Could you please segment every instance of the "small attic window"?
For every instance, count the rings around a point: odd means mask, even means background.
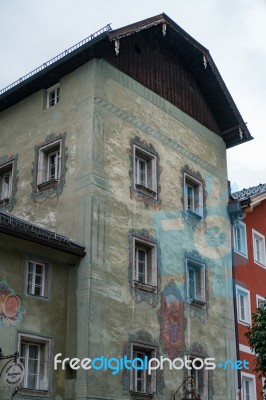
[[[50,108],[54,106],[59,102],[60,98],[60,83],[57,84],[53,86],[48,89],[47,88],[46,107],[49,108]]]

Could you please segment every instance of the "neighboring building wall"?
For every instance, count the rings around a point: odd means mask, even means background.
[[[32,343],[40,352],[37,357],[39,363],[40,382],[41,391],[32,391],[24,390],[14,398],[21,399],[32,399],[36,393],[44,398],[65,399],[65,389],[64,385],[65,371],[58,371],[54,373],[51,361],[56,353],[66,354],[66,340],[71,330],[75,330],[75,321],[68,324],[68,301],[73,302],[75,307],[75,296],[68,296],[69,282],[73,274],[69,265],[70,257],[51,249],[32,243],[1,234],[0,257],[0,329],[1,333],[0,345],[5,356],[21,350],[20,342],[24,342],[26,347]],[[44,288],[45,292],[41,295],[29,294],[28,279],[30,262],[45,264],[45,281]],[[11,397],[7,393],[7,388],[2,377],[0,381],[0,398],[6,400]],[[7,361],[2,360],[1,365],[1,371]],[[36,369],[33,365],[31,372]]]
[[[246,378],[253,383],[256,388],[257,399],[262,399],[262,380],[259,376],[259,374],[254,372],[256,356],[251,353],[247,339],[244,335],[252,319],[252,313],[256,312],[258,305],[258,299],[263,300],[266,295],[265,284],[266,274],[265,265],[266,267],[265,250],[266,220],[264,217],[266,211],[266,200],[252,208],[244,208],[245,216],[240,225],[245,229],[245,235],[243,236],[242,243],[247,243],[247,247],[243,246],[242,253],[237,249],[237,245],[235,242],[234,263],[236,284],[238,288],[238,292],[236,292],[236,298],[238,305],[237,319],[238,323],[239,347],[241,359],[250,362],[250,371],[246,371],[251,375]],[[261,258],[260,262],[256,261],[257,257],[256,255],[254,239],[256,236],[262,241],[261,252]],[[244,306],[245,318],[241,318],[239,292],[241,295],[241,289],[245,297]],[[242,399],[244,399],[243,394],[243,379],[244,375],[242,377]],[[236,238],[236,232],[234,236]]]
[[[63,78],[60,83],[60,102],[47,110],[45,106],[45,91],[38,92],[1,114],[1,155],[18,154],[17,164],[18,176],[17,194],[12,213],[60,232],[86,245],[87,256],[79,263],[77,289],[77,349],[73,344],[75,332],[69,324],[68,331],[73,340],[69,339],[67,350],[62,352],[64,356],[91,357],[98,356],[117,357],[131,353],[132,347],[143,347],[172,358],[186,354],[203,358],[207,356],[222,360],[235,358],[233,314],[231,291],[230,223],[227,212],[227,178],[225,145],[221,138],[175,107],[134,80],[102,60],[93,60]],[[74,396],[67,385],[66,398],[80,399],[100,397],[109,399],[128,398],[131,389],[130,376],[124,372],[115,377],[108,371],[85,372],[78,370]],[[36,151],[56,139],[66,141],[63,146],[65,179],[56,190],[51,188],[39,196],[34,180],[36,176]],[[150,291],[147,287],[135,286],[132,278],[133,258],[133,237],[143,244],[148,252],[157,246],[158,262],[158,288]],[[157,162],[157,187],[150,198],[134,187],[133,143]],[[217,369],[204,378],[208,399],[222,400],[235,398],[235,381],[231,372]],[[168,371],[167,366],[162,374],[157,374],[156,392],[159,398],[170,398],[171,392],[176,390],[186,376],[185,372]],[[203,206],[201,219],[184,211],[186,201],[184,193],[185,176],[190,176],[189,184],[200,187]],[[201,293],[195,304],[188,300],[188,262],[193,262],[201,287]],[[61,314],[50,311],[58,321],[58,335],[61,336]],[[52,325],[44,330],[48,335]],[[73,294],[76,283],[70,286]]]

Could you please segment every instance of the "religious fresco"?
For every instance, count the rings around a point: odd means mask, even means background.
[[[162,294],[162,344],[167,351],[169,359],[174,359],[181,355],[184,351],[184,331],[185,327],[184,316],[184,302],[180,293],[176,285],[172,281],[165,288]]]
[[[13,290],[10,287],[6,281],[1,281],[0,284],[0,327],[6,327],[18,324],[20,322],[25,311],[21,296],[20,296]]]

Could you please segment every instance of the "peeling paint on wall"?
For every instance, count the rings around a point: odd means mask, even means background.
[[[6,281],[1,281],[0,284],[0,327],[6,327],[16,325],[22,320],[23,315],[25,312],[25,308],[23,304],[22,299],[14,290],[12,290]]]

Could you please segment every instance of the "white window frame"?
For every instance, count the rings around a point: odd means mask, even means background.
[[[50,265],[47,263],[38,260],[30,259],[27,262],[27,283],[26,281],[27,287],[27,295],[33,296],[37,298],[41,298],[48,299],[50,294]],[[36,272],[36,267],[38,266],[42,267],[42,274]],[[41,284],[36,283],[37,279],[41,277]],[[40,294],[36,294],[36,290],[40,287]],[[30,278],[31,275],[31,280]]]
[[[191,212],[201,217],[202,219],[203,215],[203,183],[197,179],[190,175],[186,173],[184,173],[184,207],[186,212]],[[188,196],[188,190],[191,190],[192,196]],[[189,203],[191,203],[189,199],[192,198],[192,204]]]
[[[209,396],[208,397],[209,374],[204,365],[204,359],[201,357],[189,355],[188,359],[192,361],[196,359],[198,359],[202,360],[203,366],[201,369],[194,369],[192,366],[192,369],[188,369],[188,373],[189,375],[193,380],[193,385],[194,386],[190,385],[190,389],[194,388],[197,393],[201,395],[201,399],[208,400]],[[195,372],[197,382],[194,382],[193,375],[193,371]],[[189,398],[195,398],[191,394]],[[201,381],[201,385],[199,387],[199,381]]]
[[[157,178],[157,156],[147,151],[133,143],[133,175],[134,189],[142,191],[145,194],[151,196],[149,197],[157,198],[158,187]],[[145,177],[144,182],[140,182],[140,163],[144,163],[145,167]]]
[[[186,259],[186,285],[187,297],[188,301],[199,305],[205,305],[206,303],[206,276],[205,265],[203,264],[190,259]],[[191,290],[190,289],[190,285],[191,281],[190,276],[190,272],[194,273],[194,292],[192,297],[190,294]]]
[[[252,400],[257,399],[256,392],[256,379],[255,375],[241,372],[241,390],[242,400]],[[246,395],[246,388],[245,383],[248,382],[250,391],[249,396]]]
[[[236,285],[236,296],[237,308],[238,322],[245,325],[250,325],[251,323],[251,316],[250,295],[250,291],[240,286]]]
[[[150,375],[149,375],[147,370],[137,370],[132,368],[130,371],[130,391],[134,393],[138,393],[140,395],[150,395],[148,396],[156,395],[157,388],[156,377],[156,370],[153,370]],[[147,355],[148,359],[156,357],[157,352],[156,347],[144,344],[138,343],[131,343],[131,348],[130,352],[131,356],[131,360],[138,358],[137,355],[140,354],[144,357]],[[143,390],[138,390],[137,384],[141,379],[143,382]]]
[[[258,265],[266,267],[265,266],[265,236],[264,236],[255,230],[253,229],[252,228],[253,245],[253,249],[254,263],[258,264]]]
[[[157,247],[155,243],[133,236],[133,269],[132,273],[133,285],[145,290],[156,292],[158,284],[157,279]],[[144,269],[144,279],[141,281],[140,277],[143,273],[139,273],[139,264],[138,257],[139,251],[145,252]]]
[[[0,200],[3,201],[9,200],[12,195],[12,191],[13,171],[14,167],[12,161],[0,166]],[[5,186],[4,179],[7,175],[9,177],[9,181],[7,193],[5,191],[4,184]]]
[[[23,364],[25,368],[25,372],[24,379],[22,383],[21,392],[26,394],[37,395],[43,395],[47,396],[49,389],[50,366],[51,360],[51,339],[44,337],[31,334],[22,333],[18,332],[18,346],[17,348],[20,355],[21,351],[21,346],[22,342],[26,347],[27,353],[30,345],[38,346],[38,355],[37,380],[37,384],[35,388],[31,388],[27,386],[28,372],[28,353],[26,355],[26,363],[23,359],[19,359]]]
[[[259,308],[260,306],[260,304],[258,303],[262,302],[266,303],[266,299],[262,296],[258,295],[256,295],[256,307]]]
[[[53,183],[58,182],[61,177],[61,170],[62,148],[62,140],[60,139],[39,148],[38,160],[38,164],[37,183],[39,189],[41,190],[43,184],[47,184],[48,182]],[[49,163],[50,157],[55,154],[57,154],[56,161],[56,177],[52,178],[50,174],[50,165]]]
[[[266,393],[266,387],[264,390],[264,386],[266,379],[266,378],[262,377],[262,393],[265,397]]]
[[[234,251],[242,256],[244,256],[246,258],[248,257],[247,242],[246,225],[245,223],[241,221],[237,221],[233,228],[234,244]],[[238,236],[238,228],[239,230],[240,236]]]
[[[51,86],[53,87],[48,88],[46,92],[46,107],[49,108],[50,108],[56,105],[60,100],[60,83],[56,83],[58,84]],[[54,98],[53,103],[50,98],[50,97],[54,92]]]

